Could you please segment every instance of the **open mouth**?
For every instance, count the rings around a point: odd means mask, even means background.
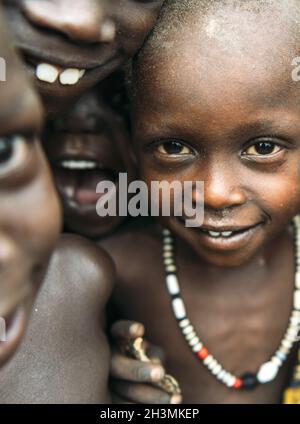
[[[118,64],[120,60],[119,56],[117,54],[110,58],[102,65],[94,66],[78,67],[78,63],[59,64],[52,62],[51,63],[44,59],[38,58],[29,53],[21,51],[25,62],[30,72],[34,75],[36,79],[42,83],[45,83],[49,85],[60,86],[76,86],[82,79],[87,77],[92,78],[97,77],[100,69],[107,67],[114,67],[114,63]]]
[[[83,77],[88,70],[83,68],[80,69],[75,67],[64,67],[40,61],[32,56],[26,54],[24,57],[25,61],[30,68],[33,72],[35,76],[39,81],[51,84],[59,83],[60,85],[67,86],[76,85]]]
[[[78,208],[83,207],[92,207],[95,211],[95,206],[98,201],[105,193],[96,193],[97,186],[100,182],[107,181],[117,184],[117,171],[104,167],[95,161],[87,158],[65,158],[57,162],[53,165],[55,178],[59,191],[63,198],[67,203],[69,207],[74,207]]]

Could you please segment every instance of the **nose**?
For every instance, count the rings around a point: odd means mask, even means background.
[[[109,8],[107,0],[76,0],[76,2],[73,0],[24,0],[23,5],[24,12],[28,19],[34,24],[40,27],[57,31],[73,41],[89,43],[102,42],[112,42],[116,34],[116,26],[114,21],[110,17],[108,13]]]
[[[204,181],[204,201],[205,209],[209,209],[217,211],[243,205],[247,199],[246,194],[238,175],[230,166],[222,166],[217,163],[212,167],[210,167],[208,174]]]

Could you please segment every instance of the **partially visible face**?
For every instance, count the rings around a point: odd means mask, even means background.
[[[105,180],[115,182],[118,196],[118,173],[127,171],[129,183],[133,177],[134,171],[131,151],[131,147],[127,130],[123,118],[111,109],[105,101],[100,90],[95,89],[86,94],[67,114],[56,120],[50,125],[44,137],[44,146],[51,164],[57,188],[63,204],[65,223],[68,229],[76,233],[93,238],[99,238],[117,228],[125,218],[117,216],[98,217],[95,206],[102,195],[95,192],[98,183]]]
[[[0,309],[1,325],[5,320],[6,328],[6,341],[0,341],[0,366],[12,356],[22,337],[39,287],[46,269],[49,258],[57,240],[60,228],[60,213],[58,201],[46,162],[37,136],[42,124],[42,112],[40,103],[28,82],[21,71],[22,65],[17,59],[11,45],[11,41],[5,30],[2,16],[0,13],[0,56],[6,60],[6,82],[0,82],[0,199],[1,203],[0,216]]]
[[[37,87],[44,100],[47,114],[52,116],[62,110],[75,99],[119,67],[138,50],[147,34],[152,28],[163,0],[75,0],[16,0],[4,0],[4,5],[17,41],[17,46],[23,55]]]
[[[149,185],[152,180],[204,181],[204,222],[202,227],[186,229],[182,220],[174,217],[164,219],[163,223],[193,247],[199,256],[209,263],[219,266],[238,266],[248,261],[284,230],[294,215],[298,214],[300,202],[300,84],[292,81],[292,60],[297,54],[297,47],[291,34],[280,25],[249,14],[235,11],[227,17],[226,24],[215,17],[204,22],[193,24],[167,39],[169,47],[158,53],[151,50],[141,62],[136,84],[136,94],[132,123],[142,176]],[[195,203],[198,195],[194,192],[193,197]]]

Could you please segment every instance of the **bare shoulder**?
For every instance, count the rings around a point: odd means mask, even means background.
[[[112,292],[115,275],[115,267],[113,261],[108,253],[94,242],[79,236],[66,234],[62,236],[54,253],[51,260],[45,280],[51,280],[51,284],[47,285],[54,293],[65,291],[71,288],[76,290],[77,294],[87,292],[92,296],[98,294],[98,299],[102,299],[104,305]]]
[[[113,259],[116,266],[117,279],[126,279],[126,277],[134,277],[131,273],[139,273],[140,268],[145,268],[145,264],[151,264],[151,262],[155,262],[157,258],[157,253],[160,247],[160,236],[159,227],[151,221],[147,220],[138,220],[140,221],[135,221],[129,225],[123,227],[122,229],[111,236],[100,241],[100,245],[106,250]]]
[[[134,258],[136,261],[145,257],[145,253],[147,253],[148,257],[151,257],[151,252],[160,245],[160,238],[159,227],[152,221],[143,219],[134,221],[109,237],[102,240],[99,243],[109,254],[113,259],[116,265],[117,269],[124,263],[127,263],[127,261]]]

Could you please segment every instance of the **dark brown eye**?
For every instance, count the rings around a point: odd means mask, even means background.
[[[0,137],[0,175],[10,172],[22,165],[27,159],[30,151],[30,146],[31,144],[28,139],[21,135],[13,135],[15,136]]]
[[[187,155],[192,153],[191,149],[188,148],[188,147],[181,143],[177,141],[166,141],[159,145],[157,149],[160,154],[167,155]]]
[[[278,145],[272,142],[262,141],[264,142],[259,142],[253,145],[246,149],[244,154],[252,156],[263,156],[272,155],[280,151],[281,147]]]

